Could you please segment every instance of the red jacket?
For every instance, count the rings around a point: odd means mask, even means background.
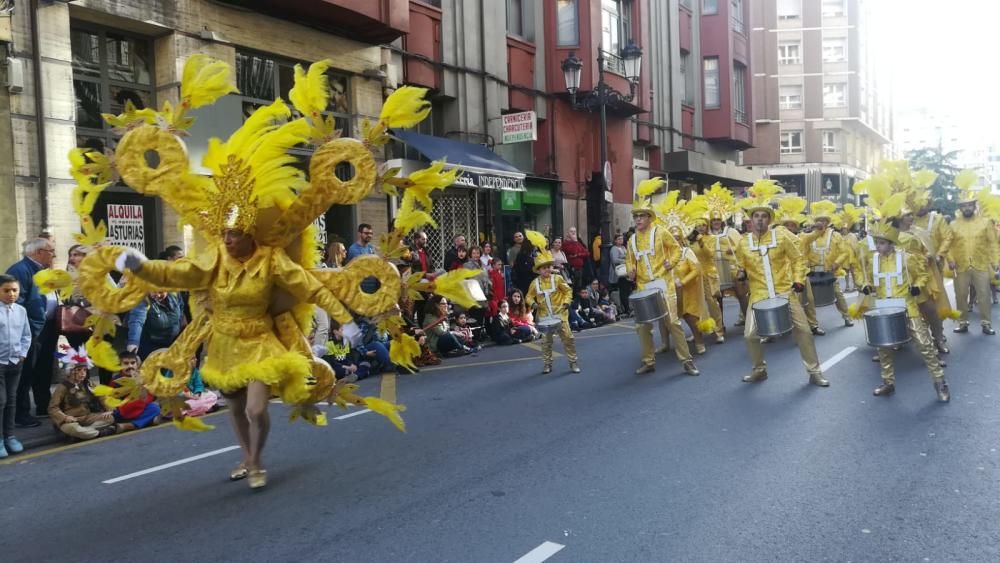
[[[495,316],[499,309],[499,304],[506,299],[505,277],[502,272],[492,269],[488,272],[492,288],[492,297],[487,312],[489,317]]]
[[[584,265],[584,261],[588,258],[590,254],[586,246],[578,240],[572,241],[567,239],[563,241],[562,249],[566,255],[569,263],[573,269],[578,271],[582,269]]]

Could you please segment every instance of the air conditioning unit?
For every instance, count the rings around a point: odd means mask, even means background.
[[[8,91],[12,94],[18,94],[23,92],[25,75],[24,60],[16,57],[8,57],[6,60],[6,84]]]

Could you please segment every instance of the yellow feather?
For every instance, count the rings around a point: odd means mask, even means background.
[[[307,116],[314,120],[319,119],[328,106],[329,100],[329,84],[326,72],[332,61],[328,60],[322,60],[314,63],[309,66],[308,72],[303,69],[301,65],[295,65],[294,74],[294,86],[289,92],[288,96],[293,105],[302,115]]]
[[[777,185],[775,181],[771,179],[760,179],[755,182],[748,191],[753,197],[763,200],[770,200],[783,191],[781,187]]]
[[[104,398],[103,402],[106,407],[111,409],[118,408],[126,402],[124,400],[117,398],[113,396],[108,396]]]
[[[913,187],[921,189],[925,189],[931,186],[936,181],[938,174],[931,170],[923,169],[913,173]]]
[[[973,186],[978,179],[978,173],[972,169],[964,169],[954,178],[954,185],[962,190],[968,190]]]
[[[449,271],[435,278],[429,287],[432,292],[440,296],[445,297],[454,303],[465,308],[472,308],[478,306],[477,302],[471,295],[463,282],[479,274],[479,271],[465,268],[461,268],[455,270]]]
[[[651,178],[642,181],[637,185],[636,190],[637,198],[644,198],[649,197],[661,189],[666,183],[663,178]]]
[[[197,108],[213,103],[219,98],[230,93],[239,93],[234,83],[230,81],[230,66],[224,62],[201,54],[194,54],[186,61],[182,77],[181,88],[181,94],[182,104],[192,109]]]
[[[429,213],[420,209],[416,205],[415,196],[405,193],[397,215],[394,222],[394,229],[408,233],[419,229],[427,225],[437,228],[437,223]]]
[[[82,233],[77,233],[73,235],[75,241],[79,244],[86,246],[96,246],[104,242],[107,238],[107,226],[103,220],[95,227],[89,215],[83,215],[81,218],[81,227]]]
[[[879,210],[883,218],[891,218],[896,217],[901,214],[903,208],[906,202],[906,192],[900,192],[892,195],[884,203],[879,206]]]
[[[434,190],[442,190],[455,183],[461,172],[457,167],[444,172],[445,160],[439,160],[434,162],[428,167],[410,174],[408,178],[411,184],[406,187],[406,192],[412,194],[426,209],[432,206],[430,195]]]
[[[700,320],[696,323],[696,327],[701,333],[705,334],[709,334],[714,332],[716,328],[716,324],[713,318],[710,317],[705,319]]]
[[[101,384],[96,386],[93,390],[93,394],[98,397],[107,397],[111,396],[114,392],[114,388],[106,385]]]
[[[397,427],[400,431],[405,432],[405,423],[399,413],[404,412],[407,408],[403,405],[398,405],[376,397],[363,397],[364,403],[370,410],[388,418],[393,425]]]
[[[536,231],[530,230],[525,230],[525,235],[534,247],[540,250],[544,250],[548,248],[548,243],[546,237],[541,233]]]
[[[813,202],[810,207],[811,213],[814,217],[821,216],[831,216],[836,210],[836,205],[834,202],[827,200],[820,200],[822,201]]]
[[[173,421],[174,426],[180,430],[200,432],[214,429],[215,427],[207,424],[198,417],[185,416],[181,418],[175,418]]]
[[[961,316],[961,312],[950,307],[940,307],[938,310],[939,318],[944,319],[958,320]]]
[[[392,339],[390,347],[390,361],[396,365],[414,369],[416,368],[413,360],[421,355],[421,348],[416,339],[409,335],[404,333],[400,333]]]
[[[73,285],[71,276],[68,271],[55,269],[47,269],[38,271],[33,277],[33,281],[39,289],[41,293],[46,294],[57,291],[62,299],[68,298],[72,295]]]
[[[868,193],[869,186],[870,182],[869,180],[860,180],[855,183],[852,187],[852,192],[856,195],[864,195]]]
[[[424,99],[428,89],[410,86],[402,86],[390,95],[384,103],[380,116],[380,121],[390,128],[407,128],[415,126],[426,118],[431,110],[431,103]]]
[[[99,341],[91,338],[86,344],[88,354],[95,365],[111,372],[117,372],[121,370],[121,367],[117,353],[109,342],[102,340]]]
[[[803,212],[807,206],[808,202],[804,198],[797,196],[788,196],[781,198],[778,202],[778,208],[782,215],[797,215]]]

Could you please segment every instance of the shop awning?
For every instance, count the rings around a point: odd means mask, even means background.
[[[473,188],[515,191],[525,191],[525,173],[521,171],[485,146],[402,130],[391,130],[392,135],[431,161],[445,159],[448,167],[460,167],[464,172],[455,185]],[[426,163],[403,159],[397,159],[386,163],[390,166],[400,166],[404,174],[426,167]]]

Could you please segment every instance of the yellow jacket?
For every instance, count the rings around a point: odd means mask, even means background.
[[[899,232],[899,242],[897,246],[901,249],[906,252],[910,261],[919,259],[924,268],[927,269],[927,262],[930,252],[923,240],[913,232],[907,231]],[[915,302],[919,304],[927,300],[931,290],[929,277],[927,283],[921,287],[922,291],[921,295],[914,298]],[[869,269],[872,269],[872,264],[871,257],[869,257]]]
[[[627,245],[626,267],[629,272],[635,272],[637,285],[640,291],[650,282],[659,278],[666,282],[668,295],[673,293],[673,284],[671,270],[680,260],[681,253],[680,246],[666,228],[653,226],[643,232],[637,231],[630,239]],[[665,265],[666,260],[670,262],[670,269]],[[651,246],[650,236],[654,239]]]
[[[753,232],[742,236],[736,257],[739,268],[746,272],[748,279],[751,304],[769,298],[770,294],[767,282],[766,271],[769,264],[774,294],[787,296],[791,291],[793,283],[804,283],[808,269],[796,238],[785,228],[775,228],[761,236]]]
[[[550,274],[549,278],[545,279],[541,276],[536,277],[530,284],[525,299],[526,304],[530,307],[538,308],[538,319],[550,316],[559,316],[564,320],[568,320],[568,307],[572,300],[573,294],[572,289],[561,275]],[[545,291],[549,291],[549,300],[554,310],[550,310],[545,298]]]
[[[729,240],[721,240],[717,235],[705,235],[700,237],[688,247],[695,255],[704,275],[714,277],[718,277],[718,273],[716,263],[716,242],[719,241],[721,246],[720,250],[724,258],[726,254],[725,246]]]
[[[957,265],[956,272],[963,272],[970,269],[981,271],[992,271],[992,267],[1000,262],[998,258],[998,241],[996,231],[991,220],[985,217],[977,216],[967,219],[959,215],[951,225],[954,235],[948,258]]]
[[[886,256],[879,255],[878,271],[881,275],[870,284],[875,288],[874,296],[878,299],[896,298],[905,300],[907,315],[911,317],[921,316],[918,307],[921,298],[925,298],[928,282],[928,275],[925,265],[925,258],[896,248],[893,254]],[[921,288],[921,295],[917,297],[911,296],[910,291],[911,286]],[[869,262],[868,269],[870,278],[874,278],[875,272],[874,262]]]
[[[839,267],[845,266],[849,259],[842,236],[832,228],[828,227],[822,231],[818,230],[800,236],[809,268],[822,266],[825,271],[835,273],[834,263]],[[825,254],[825,259],[821,259]]]
[[[872,274],[871,269],[872,259],[872,255],[875,251],[875,244],[874,239],[870,234],[859,240],[855,248],[856,252],[858,266],[862,281],[862,285],[872,285]]]
[[[931,212],[926,215],[914,217],[913,227],[928,232],[929,246],[930,252],[936,257],[948,257],[953,242],[954,234],[951,227],[945,218],[936,212]]]
[[[679,281],[682,287],[678,288],[683,308],[680,314],[689,314],[700,320],[708,317],[704,291],[704,284],[702,280],[703,271],[699,261],[694,252],[689,248],[682,248],[681,257],[674,271],[676,277],[675,288]]]

